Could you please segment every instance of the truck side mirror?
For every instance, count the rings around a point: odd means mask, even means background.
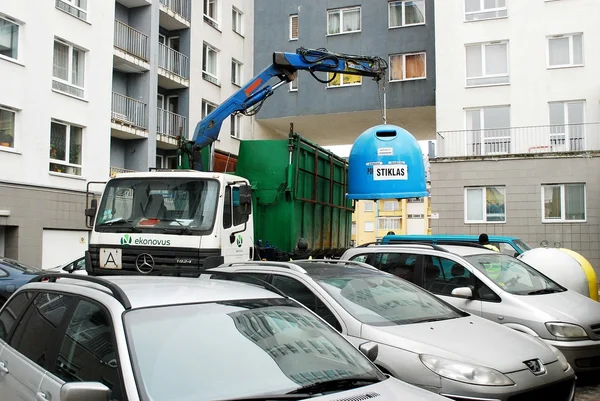
[[[87,222],[86,223],[88,227],[91,227],[93,223],[93,220],[96,214],[97,208],[97,200],[98,199],[92,198],[90,203],[90,207],[85,209],[85,214]]]
[[[239,197],[238,201],[241,208],[240,212],[247,216],[251,214],[252,208],[252,191],[250,185],[241,185],[239,189],[238,195]]]

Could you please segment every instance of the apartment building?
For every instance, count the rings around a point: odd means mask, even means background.
[[[598,268],[600,264],[600,182],[598,174],[600,166],[600,98],[597,73],[600,69],[600,54],[596,50],[596,40],[600,33],[596,16],[600,9],[600,2],[593,0],[535,0],[521,1],[499,0],[463,0],[436,2],[436,30],[445,34],[436,36],[437,103],[436,112],[438,157],[431,162],[433,212],[439,215],[432,228],[434,233],[480,233],[516,235],[536,246],[544,239],[584,254]]]
[[[124,171],[147,171],[152,167],[176,167],[177,136],[190,137],[198,121],[229,96],[253,75],[253,2],[245,0],[119,0],[96,2],[81,0],[58,0],[36,4],[35,14],[27,2],[8,0],[0,4],[0,73],[4,78],[0,96],[0,255],[43,267],[50,267],[81,255],[87,247],[88,235],[84,216],[86,184],[91,181],[104,181],[116,173]],[[219,139],[215,144],[214,168],[218,171],[231,170],[230,154],[236,154],[239,141],[250,136],[252,125],[250,118],[237,116],[224,122]]]
[[[295,52],[299,48],[325,48],[332,52],[378,56],[384,58],[389,63],[388,74],[385,80],[385,99],[383,95],[383,81],[378,85],[373,79],[352,75],[315,73],[319,79],[328,83],[319,82],[308,71],[300,71],[297,79],[285,88],[281,88],[265,103],[256,117],[257,131],[267,134],[287,133],[292,122],[296,132],[324,146],[352,144],[358,136],[368,128],[382,123],[384,106],[388,123],[398,125],[408,130],[418,139],[435,139],[435,103],[434,0],[399,1],[337,0],[322,2],[310,0],[277,1],[255,0],[255,67],[259,70],[271,64],[273,51]]]

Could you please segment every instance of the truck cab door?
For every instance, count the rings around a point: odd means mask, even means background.
[[[223,225],[221,247],[225,263],[240,261],[247,261],[252,259],[254,248],[254,238],[252,219],[252,199],[250,186],[246,184],[228,184],[225,189],[224,198],[223,217],[222,221]]]

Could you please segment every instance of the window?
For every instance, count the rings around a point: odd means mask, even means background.
[[[82,145],[82,128],[77,126],[56,121],[51,121],[50,144],[50,171],[55,172],[77,175],[81,175],[82,155],[81,157]]]
[[[231,187],[227,186],[225,189],[224,201],[223,212],[223,228],[226,229],[232,227],[232,212],[231,191]]]
[[[419,255],[414,254],[392,253],[379,253],[376,254],[374,266],[381,270],[406,280],[414,282],[415,276],[415,268],[419,259]]]
[[[351,230],[351,234],[354,235],[356,235],[356,222],[352,222]]]
[[[425,24],[425,0],[416,0],[414,1],[391,1],[388,3],[389,19],[389,28],[394,28],[398,27]]]
[[[363,254],[359,255],[356,255],[351,257],[349,260],[361,263],[367,263],[369,256],[368,254]]]
[[[509,153],[511,149],[510,112],[510,106],[492,106],[465,110],[467,137],[467,144],[470,155],[479,155],[502,154]]]
[[[465,0],[465,21],[472,21],[507,17],[507,11],[506,0]]]
[[[6,17],[0,16],[0,56],[16,60],[18,60],[19,34],[19,26],[14,20],[10,20]]]
[[[501,186],[491,186],[489,187],[473,187],[465,189],[465,223],[506,223],[505,202],[505,187]]]
[[[248,206],[239,204],[240,194],[240,187],[233,187],[232,192],[233,216],[233,225],[236,226],[246,223],[249,219],[249,215],[243,213],[243,209]]]
[[[240,87],[241,79],[241,73],[242,63],[234,59],[232,59],[231,64],[231,82],[236,85]]]
[[[111,400],[118,401],[123,399],[116,346],[114,342],[110,316],[96,304],[81,300],[77,306],[66,328],[66,332],[60,343],[60,350],[54,366],[50,371],[65,382],[77,382],[82,381],[91,382],[98,381],[109,387],[111,391]]]
[[[217,61],[218,54],[218,50],[204,42],[203,49],[203,59],[202,64],[203,78],[211,83],[218,84]]]
[[[572,184],[550,184],[542,186],[543,217],[542,222],[561,222],[586,221],[586,189],[585,184],[577,183]]]
[[[581,32],[576,34],[564,35],[557,35],[548,37],[548,64],[549,68],[558,68],[565,67],[582,66],[584,65],[583,54],[583,41]]]
[[[400,54],[390,55],[390,81],[400,81],[426,78],[426,55],[424,51],[420,53],[410,54]]]
[[[58,39],[55,39],[54,44],[53,69],[53,76],[52,89],[79,97],[84,97],[84,81],[85,59],[85,51],[82,50]]]
[[[467,87],[487,85],[500,85],[509,83],[508,52],[508,42],[501,42],[496,42],[466,45],[466,72],[467,76],[466,83]]]
[[[211,26],[216,27],[218,26],[218,18],[219,0],[204,0],[204,21],[210,24]]]
[[[15,148],[15,124],[16,112],[7,108],[0,106],[0,147]]]
[[[370,221],[368,221],[364,223],[364,231],[367,232],[373,232],[374,230],[374,222]]]
[[[16,328],[9,344],[27,358],[42,367],[46,367],[47,357],[50,353],[63,319],[73,300],[72,298],[68,296],[50,293],[40,293],[34,300],[32,306],[29,308]]]
[[[361,31],[361,7],[354,7],[352,8],[329,10],[328,13],[328,34],[331,35],[349,33]]]
[[[296,91],[298,91],[299,85],[298,83],[299,77],[297,74],[296,76],[289,84],[289,90],[293,92]]]
[[[372,201],[363,201],[364,203],[364,211],[366,212],[370,212],[374,211],[374,202]]]
[[[289,21],[290,28],[289,26],[290,31],[289,36],[289,40],[298,40],[299,35],[298,16],[297,14],[293,15],[290,15],[290,23]]]
[[[87,0],[56,0],[56,8],[69,14],[73,15],[73,16],[85,21],[87,20]]]
[[[580,151],[585,150],[585,101],[570,101],[568,102],[550,102],[549,105],[550,138],[551,151],[555,152],[566,151]]]
[[[217,105],[214,104],[205,100],[203,100],[202,103],[202,118],[204,118],[209,114],[216,109]]]
[[[327,87],[332,87],[353,86],[357,86],[362,84],[362,76],[341,74],[339,73],[328,73],[328,80]]]
[[[237,33],[241,35],[243,34],[242,27],[242,17],[243,13],[239,10],[234,7],[232,7],[232,30]]]
[[[235,138],[240,139],[241,135],[241,115],[237,114],[233,114],[235,115],[231,115],[230,120],[231,124],[230,125],[230,135]]]
[[[398,201],[384,201],[383,208],[384,211],[397,211],[400,209]]]
[[[32,296],[32,292],[23,292],[10,300],[0,315],[0,339],[7,341],[12,330],[16,323],[27,307]]]
[[[400,228],[400,218],[398,217],[392,217],[390,218],[378,218],[378,230],[399,230]]]

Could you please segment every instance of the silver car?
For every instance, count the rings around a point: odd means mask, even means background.
[[[352,248],[345,252],[341,259],[364,262],[409,280],[457,307],[503,325],[540,338],[562,351],[576,373],[595,371],[600,371],[600,303],[576,292],[565,288],[517,258],[490,250],[477,245],[399,245],[395,244]]]
[[[135,276],[102,278],[76,275],[55,274],[40,277],[20,288],[0,310],[0,400],[5,401],[209,401],[251,398],[255,400],[364,400],[372,398],[388,401],[405,400],[440,401],[444,398],[385,375],[363,354],[315,314],[298,303],[272,290],[249,284],[187,278]],[[378,351],[374,344],[365,344],[360,348],[373,359]]]
[[[383,371],[412,384],[457,400],[545,400],[549,394],[555,401],[570,401],[574,398],[575,377],[574,372],[560,351],[536,338],[510,329],[458,309],[411,283],[362,263],[312,260],[285,263],[269,262],[242,262],[224,265],[206,271],[211,277],[226,279],[230,276],[219,277],[219,272],[236,273],[235,280],[262,279],[310,308],[328,322],[356,346],[367,341],[377,343],[379,352],[375,362]]]

